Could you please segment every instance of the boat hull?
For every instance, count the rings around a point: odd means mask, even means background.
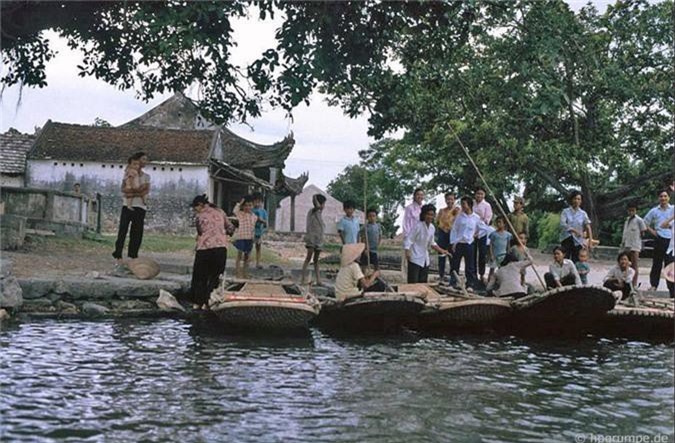
[[[316,310],[311,306],[302,304],[290,305],[284,305],[280,303],[244,302],[227,302],[212,310],[223,325],[228,328],[248,330],[283,330],[304,329],[309,327],[309,323],[317,316]]]
[[[567,286],[548,291],[544,293],[527,296],[512,303],[514,309],[513,314],[502,322],[499,327],[504,332],[523,335],[544,336],[580,336],[592,332],[595,327],[615,305],[616,301],[611,291],[605,288],[594,286]]]
[[[617,306],[613,310],[609,311],[606,315],[598,324],[594,331],[595,334],[608,337],[621,337],[637,339],[646,339],[665,340],[672,341],[675,337],[675,318],[673,310],[665,309],[659,309],[651,307],[637,307]]]
[[[349,299],[344,302],[330,302],[323,305],[317,320],[317,324],[322,327],[334,330],[352,331],[357,330],[388,331],[413,322],[425,305],[424,301],[420,296],[395,293],[366,293],[361,297]]]
[[[458,331],[472,331],[477,332],[494,330],[500,322],[509,317],[512,312],[511,303],[506,300],[486,298],[462,300],[442,301],[437,305],[426,308],[418,316],[418,325],[419,329],[449,332]]]

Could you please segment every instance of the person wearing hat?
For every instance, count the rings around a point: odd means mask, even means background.
[[[365,290],[374,284],[379,275],[379,271],[375,271],[371,276],[365,277],[359,263],[360,258],[365,249],[365,243],[357,243],[343,245],[341,255],[341,266],[336,278],[335,285],[336,301],[343,301],[349,298],[359,296]]]
[[[224,273],[227,259],[228,231],[233,232],[234,228],[223,211],[209,202],[206,194],[195,197],[191,205],[196,214],[196,225],[197,229],[196,250],[189,298],[196,310],[201,307],[208,308],[208,302],[211,292],[218,286],[220,276]]]
[[[512,213],[508,214],[508,219],[515,232],[511,232],[515,236],[517,236],[524,233],[524,234],[529,236],[529,218],[524,211],[524,200],[521,196],[516,196],[513,201],[514,209]]]

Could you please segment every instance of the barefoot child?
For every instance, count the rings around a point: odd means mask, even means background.
[[[635,271],[632,283],[634,287],[637,287],[638,279],[638,265],[639,255],[642,248],[642,237],[647,229],[646,224],[642,218],[637,215],[637,202],[631,202],[626,207],[628,216],[624,223],[620,248],[627,253],[633,269]]]
[[[255,193],[252,195],[253,199],[253,213],[259,218],[255,225],[254,240],[256,255],[256,269],[263,269],[260,264],[261,256],[262,236],[266,233],[268,222],[268,216],[267,212],[263,207],[263,196],[259,193]]]
[[[141,187],[140,178],[140,160],[131,158],[129,158],[127,167],[126,167],[122,184],[122,191],[125,196],[125,205],[128,209],[133,210],[132,202],[134,196],[127,192],[132,189],[137,189]],[[147,192],[138,197],[140,197],[144,206],[146,205],[146,200]]]
[[[578,254],[579,261],[575,264],[583,286],[588,284],[588,275],[590,272],[590,266],[588,263],[588,249],[581,249]]]
[[[238,252],[236,262],[235,275],[239,278],[249,278],[248,273],[248,265],[253,244],[255,225],[259,218],[252,211],[252,204],[253,200],[251,196],[246,196],[234,207],[234,213],[238,220],[237,239],[234,244]],[[243,258],[243,271],[240,266]]]
[[[496,269],[500,266],[502,261],[508,252],[508,248],[512,238],[512,234],[506,230],[506,221],[505,216],[501,215],[496,218],[495,225],[496,223],[496,231],[490,233],[488,237],[490,242],[489,248],[490,268],[488,280],[490,280]]]
[[[603,286],[613,291],[618,290],[622,291],[622,299],[627,299],[630,295],[633,289],[632,283],[635,272],[630,266],[631,265],[628,254],[625,252],[620,252],[617,258],[617,265],[610,269],[608,273],[605,277]]]
[[[322,212],[325,206],[326,197],[320,194],[313,195],[313,208],[308,211],[306,226],[306,233],[304,238],[307,251],[307,255],[303,264],[302,273],[301,284],[306,284],[307,278],[307,269],[313,257],[314,263],[315,277],[316,285],[321,285],[319,262],[320,253],[323,247],[325,224],[322,218]]]

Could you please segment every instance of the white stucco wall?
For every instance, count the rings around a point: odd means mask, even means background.
[[[27,186],[64,191],[72,191],[73,183],[81,183],[81,193],[88,195],[102,194],[103,229],[110,232],[116,230],[122,203],[120,188],[123,179],[126,163],[77,162],[58,160],[33,160],[29,159],[27,163]],[[170,232],[192,232],[192,215],[189,205],[195,195],[210,192],[208,166],[149,163],[144,170],[150,175],[151,189],[148,199],[148,210],[145,223],[146,229]]]
[[[12,175],[0,174],[0,187],[24,187],[24,179],[23,175],[18,176]]]
[[[27,160],[27,174],[29,186],[48,185],[72,181],[81,183],[88,182],[103,184],[113,184],[119,187],[123,178],[126,163],[70,162],[54,160]],[[181,181],[188,183],[196,183],[200,185],[203,192],[207,192],[209,183],[208,168],[204,166],[170,165],[149,163],[144,170],[151,178],[152,188],[161,187],[168,184],[175,184]],[[93,189],[86,192],[98,192]]]

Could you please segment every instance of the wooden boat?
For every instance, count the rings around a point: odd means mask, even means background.
[[[594,330],[597,335],[613,337],[621,337],[643,339],[662,339],[671,340],[675,339],[675,312],[672,299],[647,298],[639,301],[638,306],[618,305],[606,314]]]
[[[394,292],[366,292],[357,297],[350,298],[344,301],[338,301],[333,298],[322,297],[322,308],[320,314],[317,318],[317,324],[322,327],[336,331],[388,331],[397,329],[406,324],[413,322],[418,314],[425,306],[424,293],[418,292],[392,291]]]
[[[554,289],[541,293],[531,295],[515,300],[511,303],[513,308],[513,314],[500,323],[499,328],[505,332],[527,335],[577,336],[587,334],[606,316],[607,312],[614,308],[616,301],[612,291],[603,287],[595,286],[579,286],[573,285]]]
[[[431,330],[439,332],[455,332],[468,331],[477,332],[494,330],[498,323],[510,315],[512,311],[511,300],[494,297],[483,297],[459,291],[449,287],[428,286],[427,305],[420,313],[418,317],[417,328],[425,330]]]
[[[230,329],[263,331],[268,330],[290,330],[308,328],[309,322],[317,316],[320,310],[320,303],[314,296],[293,282],[283,281],[233,280],[214,290],[209,301],[210,310],[219,318],[221,324]]]

